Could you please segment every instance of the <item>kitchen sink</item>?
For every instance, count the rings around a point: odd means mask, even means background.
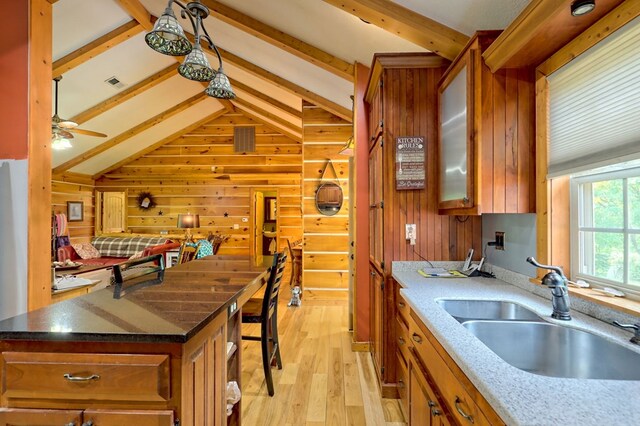
[[[435,301],[448,313],[460,322],[471,320],[510,320],[541,321],[541,318],[534,312],[516,303],[502,301],[480,300],[439,299]]]
[[[640,354],[592,333],[567,327],[544,322],[493,321],[474,320],[461,323],[469,331],[506,362],[517,368],[532,373],[547,376],[566,378],[622,380],[640,380]]]

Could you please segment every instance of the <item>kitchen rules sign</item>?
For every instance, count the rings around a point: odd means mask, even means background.
[[[423,189],[425,186],[425,143],[423,137],[398,137],[396,140],[396,190],[402,190]]]

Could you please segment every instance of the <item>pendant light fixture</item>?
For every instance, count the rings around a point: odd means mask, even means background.
[[[198,1],[191,1],[185,5],[176,0],[170,0],[163,14],[156,22],[152,31],[146,34],[145,41],[153,50],[166,55],[177,56],[186,56],[184,62],[179,66],[178,71],[183,77],[195,81],[210,81],[209,85],[205,91],[207,95],[220,99],[235,99],[235,94],[231,87],[228,77],[224,74],[221,55],[207,32],[202,21],[209,16],[209,9]],[[174,3],[181,8],[181,15],[183,19],[189,18],[194,32],[194,46],[189,42],[172,9]],[[201,41],[206,42],[208,47],[216,53],[219,62],[219,66],[217,71],[211,67],[207,58],[200,45]]]

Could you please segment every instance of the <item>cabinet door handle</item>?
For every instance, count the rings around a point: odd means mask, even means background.
[[[404,381],[401,379],[399,379],[398,382],[398,387],[400,388],[404,388],[405,386]]]
[[[474,420],[472,416],[466,413],[461,409],[460,404],[460,399],[456,394],[456,398],[454,403],[455,407],[459,414],[471,423],[473,424]]]
[[[400,337],[399,336],[398,341],[400,345],[404,345],[405,343],[405,341],[403,337]]]
[[[69,373],[65,373],[63,377],[68,381],[73,382],[86,382],[100,379],[100,375],[93,374],[90,376],[85,377],[79,376],[73,376],[73,375]]]
[[[432,408],[436,406],[436,403],[434,401],[430,400],[428,400],[428,406]]]
[[[80,426],[94,426],[94,425],[93,421],[89,420],[89,421],[82,423],[82,425]]]
[[[402,309],[404,309],[406,305],[402,302],[398,302],[398,306]]]
[[[422,340],[421,336],[416,333],[413,333],[412,338],[416,343],[421,343],[422,341]]]
[[[432,416],[436,417],[441,415],[441,411],[435,408],[432,408],[431,411]]]

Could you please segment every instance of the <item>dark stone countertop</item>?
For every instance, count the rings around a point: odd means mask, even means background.
[[[158,285],[142,288],[129,292],[120,299],[113,299],[113,287],[107,288],[0,321],[0,340],[92,341],[121,342],[184,343],[220,314],[224,314],[228,306],[249,291],[255,291],[266,278],[269,265],[263,263],[257,266],[250,256],[221,255],[208,257],[172,267],[165,271],[164,281]]]

